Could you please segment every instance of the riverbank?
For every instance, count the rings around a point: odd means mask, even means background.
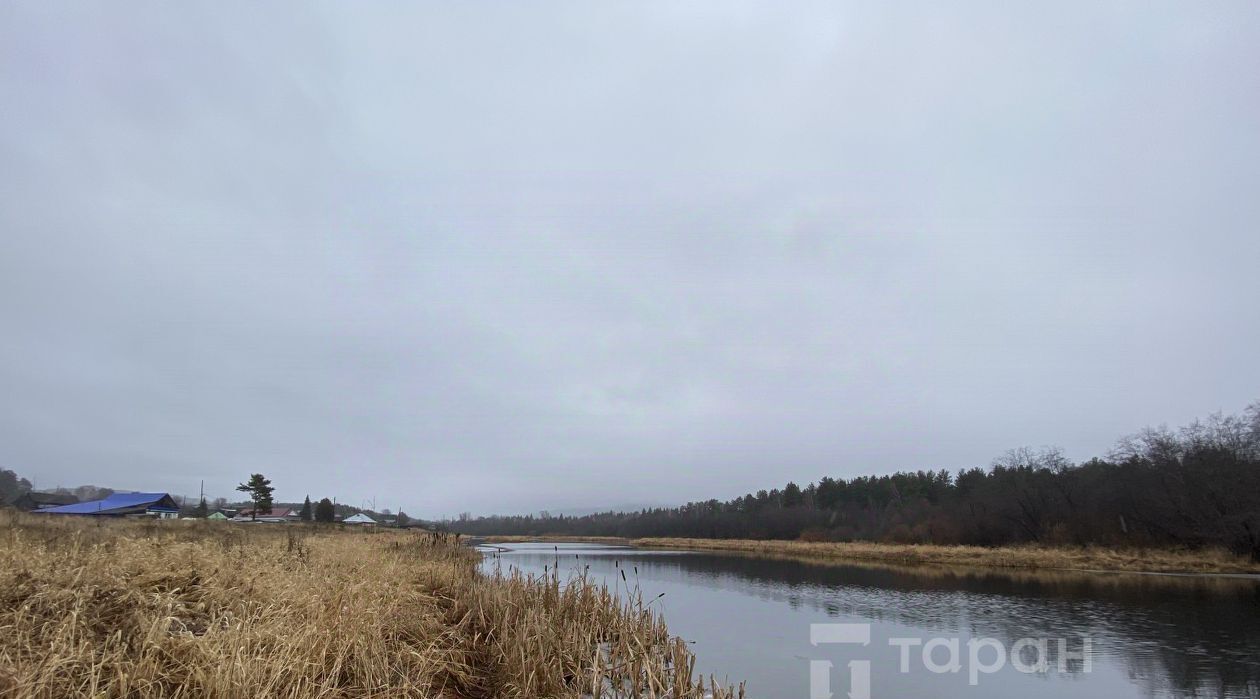
[[[673,538],[641,538],[630,542],[635,547],[724,551],[797,557],[803,559],[841,561],[845,560],[877,562],[900,565],[932,564],[977,567],[1118,572],[1204,574],[1260,574],[1260,564],[1221,550],[1197,551],[1023,546],[990,548],[967,546],[907,545],[860,542],[822,542],[738,540]]]
[[[582,697],[601,687],[604,696],[667,695],[698,699],[706,694],[691,677],[693,658],[684,643],[670,637],[661,619],[641,606],[624,606],[603,587],[554,579],[490,578],[477,573],[479,555],[451,537],[420,532],[341,529],[316,525],[256,525],[179,521],[129,521],[25,515],[0,511],[0,695],[16,699],[115,696],[150,698],[178,696],[255,697],[432,697],[478,699],[485,697]]]
[[[627,538],[599,536],[572,536],[550,535],[533,536],[515,535],[496,535],[483,537],[470,537],[489,544],[510,543],[528,543],[532,542],[551,543],[592,543],[612,545],[631,545],[631,540]]]

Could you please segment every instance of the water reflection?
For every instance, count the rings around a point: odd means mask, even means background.
[[[663,591],[662,605],[672,631],[696,642],[703,671],[747,679],[755,697],[808,696],[808,659],[828,658],[839,668],[850,659],[872,658],[877,696],[915,696],[928,693],[940,696],[1059,696],[1067,690],[1078,696],[1260,697],[1260,584],[1251,580],[1048,572],[1009,572],[981,569],[816,564],[800,560],[705,552],[651,551],[584,544],[514,544],[486,557],[486,571],[518,569],[535,574],[558,567],[562,575],[583,571],[615,588],[621,586],[621,571],[650,598]],[[1087,674],[1077,662],[1065,674],[1027,675],[1010,671],[983,678],[979,686],[970,686],[965,678],[924,673],[899,674],[897,651],[887,646],[888,637],[911,636],[995,637],[1008,647],[1022,637],[1092,639],[1092,667]],[[875,641],[868,649],[810,647],[808,624],[827,621],[864,622],[873,624]]]

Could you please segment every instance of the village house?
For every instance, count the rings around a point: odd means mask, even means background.
[[[300,521],[300,512],[291,508],[276,506],[265,512],[260,511],[255,518],[253,509],[241,509],[231,520],[238,522],[263,522],[272,523],[295,522]]]
[[[179,515],[179,506],[168,493],[152,493],[133,492],[129,493],[115,493],[103,499],[34,510],[35,514],[43,514],[130,517],[152,517],[164,519],[176,519]]]

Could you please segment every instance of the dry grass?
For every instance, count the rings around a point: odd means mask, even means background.
[[[1221,550],[1184,551],[1172,550],[1048,547],[1023,546],[990,548],[969,546],[906,545],[860,542],[809,542],[774,540],[765,541],[670,538],[645,538],[632,541],[635,547],[714,550],[789,556],[802,559],[872,561],[891,564],[932,564],[1031,569],[1137,572],[1260,574],[1260,564]]]
[[[216,523],[110,521],[0,513],[0,697],[118,697],[284,697],[517,697],[654,696],[696,699],[709,693],[692,681],[693,658],[683,644],[669,636],[661,620],[639,604],[622,605],[605,590],[580,580],[488,578],[477,573],[477,554],[447,538],[417,532],[355,531],[295,526]]]

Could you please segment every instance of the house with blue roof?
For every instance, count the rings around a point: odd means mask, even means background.
[[[115,493],[103,499],[35,510],[36,514],[54,514],[96,516],[132,517],[143,516],[167,519],[178,518],[180,508],[168,493],[149,493],[134,492],[130,493]]]

